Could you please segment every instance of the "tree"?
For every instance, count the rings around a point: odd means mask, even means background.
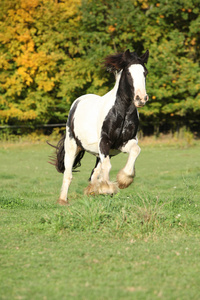
[[[150,96],[149,103],[140,110],[141,123],[143,128],[147,124],[155,127],[166,124],[172,127],[185,124],[189,125],[200,117],[200,18],[199,9],[200,0],[176,0],[172,2],[164,0],[120,0],[116,2],[105,0],[64,0],[60,1],[46,0],[4,0],[1,14],[0,39],[1,43],[0,50],[0,112],[1,122],[9,124],[23,122],[65,122],[70,107],[73,101],[82,94],[91,93],[102,95],[112,88],[114,80],[106,70],[102,69],[102,62],[105,56],[128,49],[142,54],[148,48],[151,54],[148,63],[149,74],[147,80],[147,91]]]
[[[74,56],[77,50],[73,43],[73,39],[77,38],[77,25],[79,18],[77,12],[79,1],[68,0],[62,3],[57,3],[52,1],[30,0],[13,1],[11,7],[8,0],[3,0],[6,7],[1,24],[0,40],[2,44],[1,49],[1,73],[0,80],[1,84],[0,95],[0,101],[1,109],[0,114],[2,121],[11,123],[32,121],[41,122],[48,122],[52,119],[63,119],[63,113],[66,117],[69,104],[67,100],[63,106],[63,100],[59,95],[62,78],[65,71],[71,68]]]

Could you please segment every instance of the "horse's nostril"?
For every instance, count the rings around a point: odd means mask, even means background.
[[[140,98],[138,94],[136,97],[137,102],[138,101],[140,101]]]
[[[148,101],[148,96],[147,94],[144,98],[145,101]]]

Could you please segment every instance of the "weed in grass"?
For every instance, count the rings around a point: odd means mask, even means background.
[[[195,195],[197,190],[200,185],[200,176],[197,176],[196,180],[195,181],[192,177],[191,180],[187,175],[187,179],[185,175],[182,175],[183,183],[185,187],[185,199],[187,199],[187,200],[190,204],[194,202]],[[200,189],[199,190],[200,192]]]
[[[139,195],[133,199],[129,197],[126,199],[121,199],[120,195],[115,195],[113,198],[109,199],[100,196],[95,198],[84,198],[74,205],[71,206],[64,209],[58,210],[54,213],[46,214],[40,219],[40,223],[50,229],[56,231],[54,232],[65,230],[68,232],[78,231],[83,232],[98,232],[103,234],[126,235],[131,233],[135,235],[140,236],[163,230],[168,227],[168,223],[165,222],[167,218],[163,211],[163,207],[167,204],[160,202],[157,196],[155,202],[150,194],[145,198]]]
[[[142,204],[135,206],[135,211],[136,217],[140,225],[141,231],[143,233],[147,233],[152,232],[160,228],[161,226],[163,229],[164,225],[165,217],[162,211],[163,206],[167,204],[165,203],[161,203],[159,202],[159,198],[160,197],[156,196],[156,203],[155,200],[152,204],[152,199],[147,197],[142,197],[142,196],[138,194],[138,197],[142,200]]]
[[[12,209],[20,207],[20,208],[23,207],[24,203],[24,199],[20,197],[16,198],[8,197],[10,198],[4,197],[6,196],[1,196],[0,199],[0,208],[3,209]]]

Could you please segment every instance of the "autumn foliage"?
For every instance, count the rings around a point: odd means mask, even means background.
[[[147,81],[147,90],[150,96],[149,103],[140,112],[142,126],[161,126],[168,125],[173,127],[185,125],[192,127],[200,118],[200,68],[199,64],[200,56],[200,2],[193,0],[156,1],[150,0],[121,0],[117,1],[95,0],[62,0],[2,0],[0,14],[0,116],[1,124],[27,124],[65,122],[72,102],[79,96],[86,93],[104,94],[112,87],[114,79],[102,68],[101,62],[106,55],[128,49],[136,51],[140,54],[147,49],[151,52],[148,64],[149,73]]]

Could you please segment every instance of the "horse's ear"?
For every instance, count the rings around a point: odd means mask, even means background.
[[[143,62],[143,63],[147,63],[149,55],[149,50],[148,50],[140,57]]]
[[[129,61],[131,58],[131,54],[129,49],[127,49],[123,54],[123,60],[125,61]]]

